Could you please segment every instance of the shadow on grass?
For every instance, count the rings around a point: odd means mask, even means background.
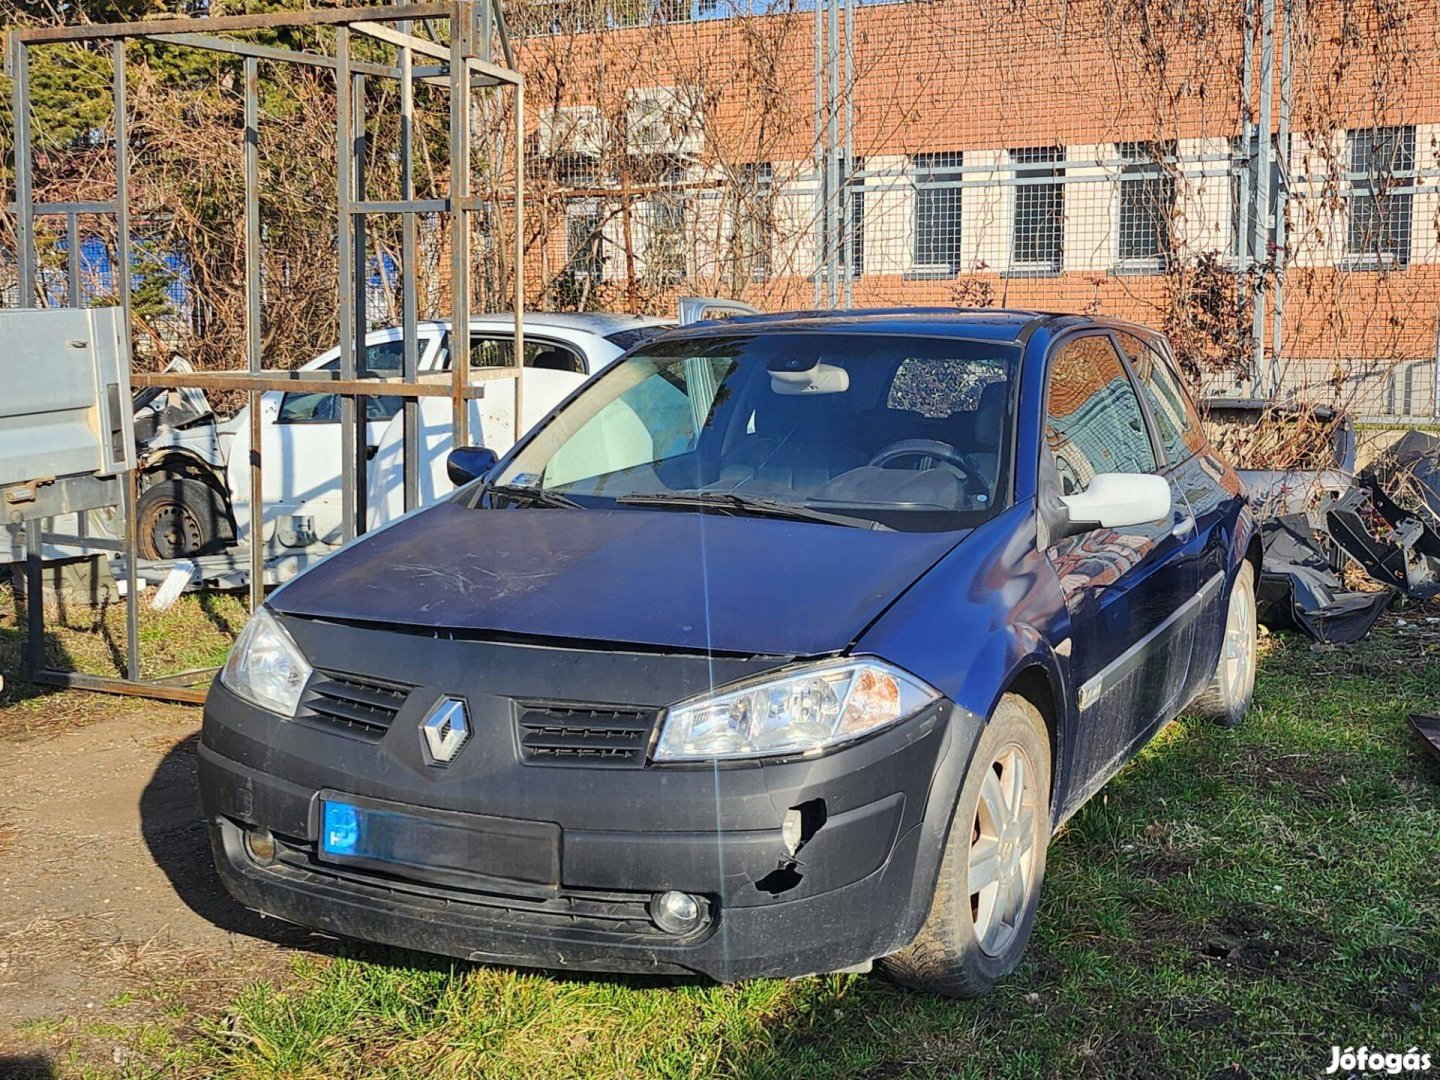
[[[0,1056],[0,1080],[51,1080],[58,1075],[49,1059],[42,1055],[26,1055],[21,1057]]]

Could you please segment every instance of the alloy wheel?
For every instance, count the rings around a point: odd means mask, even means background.
[[[1227,620],[1222,660],[1224,681],[1231,701],[1240,701],[1246,694],[1255,645],[1253,602],[1249,590],[1237,586],[1232,589]]]
[[[968,878],[971,910],[976,936],[982,950],[993,957],[1003,953],[1019,928],[1034,881],[1036,854],[1035,830],[1037,809],[1035,783],[1036,771],[1021,746],[1011,744],[998,755],[983,782],[972,830]]]

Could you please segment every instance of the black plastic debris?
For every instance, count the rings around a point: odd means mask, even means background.
[[[1411,714],[1408,718],[1409,723],[1425,743],[1427,748],[1438,758],[1440,758],[1440,717],[1417,714]]]
[[[1434,520],[1440,522],[1440,437],[1427,432],[1412,430],[1403,435],[1377,463],[1377,471],[1385,487],[1393,491],[1404,489],[1412,491]]]
[[[1372,472],[1361,474],[1359,484],[1328,508],[1326,519],[1330,534],[1343,550],[1357,561],[1371,578],[1401,591],[1412,599],[1425,600],[1440,593],[1440,536],[1419,518],[1406,512],[1388,496]]]
[[[1388,588],[1373,592],[1346,590],[1338,572],[1344,558],[1319,536],[1311,514],[1297,513],[1261,520],[1264,561],[1256,599],[1260,620],[1272,628],[1299,630],[1324,643],[1347,644],[1363,638],[1393,599],[1396,590]]]

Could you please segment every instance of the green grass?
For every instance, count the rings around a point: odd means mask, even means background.
[[[987,1000],[956,1002],[904,993],[875,976],[838,976],[732,985],[571,976],[473,967],[360,947],[337,961],[301,957],[287,984],[253,984],[170,1060],[180,1071],[238,1077],[796,1077],[1302,1076],[1327,1068],[1332,1044],[1440,1051],[1440,770],[1404,725],[1406,713],[1440,701],[1440,656],[1435,648],[1385,633],[1349,651],[1318,650],[1297,639],[1271,640],[1252,716],[1234,733],[1188,719],[1171,727],[1071,822],[1052,848],[1038,927],[1024,966]]]
[[[285,979],[254,983],[229,1001],[198,1000],[177,980],[174,1005],[112,1035],[134,1058],[65,1061],[63,1075],[298,1078],[800,1077],[1289,1077],[1318,1075],[1329,1064],[1331,1044],[1440,1054],[1440,769],[1405,724],[1406,713],[1440,709],[1440,639],[1415,617],[1403,632],[1393,623],[1353,649],[1323,649],[1291,636],[1268,639],[1253,713],[1237,732],[1186,719],[1170,727],[1070,822],[1052,846],[1037,930],[1022,968],[985,1001],[956,1002],[902,992],[876,976],[841,976],[720,986],[698,981],[607,978],[478,967],[355,944],[338,959],[298,952]],[[186,600],[170,616],[150,615],[143,635],[148,663],[187,666],[215,659],[243,614],[238,604],[207,611]],[[106,660],[81,627],[61,624],[54,645],[83,668]],[[109,699],[71,693],[29,699],[17,683],[15,708]]]

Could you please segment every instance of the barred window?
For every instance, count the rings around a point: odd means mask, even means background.
[[[1117,144],[1118,155],[1128,163],[1120,170],[1118,256],[1121,263],[1139,263],[1163,265],[1173,253],[1173,218],[1176,200],[1176,183],[1164,159],[1175,157],[1177,148],[1173,141],[1156,143],[1146,142],[1130,142]]]
[[[1063,255],[1064,169],[1055,164],[1064,160],[1065,152],[1063,146],[1013,148],[1008,153],[1015,170],[1016,185],[1012,226],[1011,264],[1015,268],[1059,272]]]
[[[736,205],[735,254],[740,267],[738,277],[758,282],[768,281],[772,271],[772,251],[775,231],[774,210],[773,165],[769,162],[742,164],[740,171],[740,188]]]
[[[1416,163],[1416,129],[1412,126],[1391,126],[1347,131],[1350,170],[1347,254],[1352,263],[1377,267],[1403,267],[1408,265],[1413,217],[1413,175]]]
[[[915,187],[913,253],[914,269],[920,273],[933,272],[952,275],[959,270],[961,242],[961,187],[963,156],[959,150],[912,155],[911,172]]]
[[[566,247],[565,254],[567,265],[574,274],[598,279],[603,273],[604,259],[601,210],[597,199],[578,199],[570,201],[566,208]]]
[[[686,209],[684,189],[685,169],[677,167],[664,171],[662,183],[676,187],[659,189],[647,199],[646,231],[644,250],[645,276],[649,284],[662,287],[681,283],[687,275],[686,240]]]

